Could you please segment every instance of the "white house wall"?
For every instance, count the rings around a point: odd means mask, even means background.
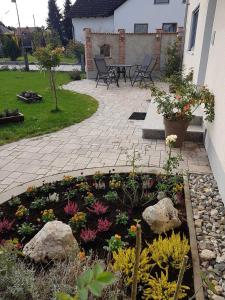
[[[206,142],[206,149],[207,149],[211,165],[213,171],[217,180],[220,192],[225,202],[225,54],[225,39],[224,41],[225,33],[225,20],[224,16],[225,8],[225,0],[217,0],[217,4],[215,16],[214,20],[212,40],[210,45],[208,62],[205,80],[205,84],[214,92],[215,96],[215,117],[216,115],[215,121],[207,126],[208,132]]]
[[[177,23],[180,28],[184,25],[185,5],[182,0],[170,0],[170,4],[154,4],[154,0],[128,0],[122,5],[114,11],[114,23],[115,31],[122,28],[126,30],[126,32],[130,33],[134,32],[134,23],[148,23],[148,32],[155,32],[156,29],[162,28],[162,23]]]
[[[104,18],[74,18],[72,19],[74,30],[74,38],[79,41],[84,42],[84,34],[83,29],[86,28],[91,28],[93,32],[114,32],[114,17],[112,16]]]

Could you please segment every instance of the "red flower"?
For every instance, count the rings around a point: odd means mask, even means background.
[[[89,212],[96,214],[96,215],[105,214],[108,209],[108,206],[104,206],[101,202],[97,201],[90,207],[92,208],[87,208]]]
[[[8,219],[4,218],[1,222],[0,220],[0,233],[6,231],[10,231],[14,222],[14,220],[10,222]]]
[[[74,202],[70,201],[69,200],[67,204],[64,208],[64,212],[69,215],[73,215],[77,213],[78,209],[78,205]]]
[[[100,232],[104,232],[108,231],[112,224],[108,219],[104,219],[100,218],[99,220],[98,218],[98,222],[97,231]]]
[[[86,243],[91,242],[89,241],[94,241],[96,238],[97,232],[94,230],[88,229],[89,228],[85,229],[82,229],[80,234],[80,238]]]

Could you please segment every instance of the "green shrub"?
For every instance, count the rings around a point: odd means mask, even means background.
[[[69,75],[72,80],[76,81],[81,80],[81,72],[78,70],[74,70],[70,72],[69,71]]]
[[[176,74],[180,71],[182,63],[182,55],[179,46],[178,41],[175,41],[167,47],[166,52],[165,72],[165,76],[169,78],[170,77],[175,74]]]
[[[2,39],[3,48],[3,52],[5,57],[9,57],[12,61],[14,61],[19,57],[21,53],[19,48],[16,42],[13,38],[6,36],[5,35]]]

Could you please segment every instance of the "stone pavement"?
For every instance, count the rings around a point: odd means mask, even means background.
[[[99,86],[96,90],[94,81],[86,80],[68,83],[64,88],[81,93],[89,94],[99,101],[99,109],[92,117],[78,124],[69,127],[55,133],[48,134],[43,136],[29,139],[25,139],[9,144],[0,147],[0,193],[27,182],[60,173],[81,169],[108,166],[122,166],[129,165],[126,152],[133,153],[134,148],[140,152],[141,158],[137,165],[153,166],[151,167],[162,167],[166,156],[165,144],[163,140],[146,140],[142,138],[142,133],[141,126],[143,121],[134,121],[128,120],[129,116],[134,112],[146,112],[151,92],[147,89],[141,89],[137,87],[132,88],[129,84],[121,84],[120,89],[113,85],[107,90],[105,86]],[[188,142],[183,146],[182,153],[184,160],[181,165],[182,169],[198,173],[211,173],[207,155],[203,146]]]

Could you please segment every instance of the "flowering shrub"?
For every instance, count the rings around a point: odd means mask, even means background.
[[[80,234],[80,238],[86,243],[90,242],[95,240],[96,238],[97,233],[96,230],[92,230],[87,228],[86,229],[82,229]]]
[[[85,224],[87,220],[86,219],[86,214],[83,212],[78,212],[70,219],[69,224],[70,225],[72,229],[76,230],[81,227]]]
[[[97,201],[90,207],[92,208],[87,208],[89,212],[90,212],[97,215],[105,214],[107,212],[108,208],[108,206],[104,206],[101,202]]]
[[[100,232],[104,232],[108,231],[112,224],[108,219],[104,219],[100,218],[101,219],[98,219],[97,231]]]
[[[155,96],[154,102],[157,104],[158,113],[162,114],[166,119],[171,120],[179,120],[183,119],[190,120],[194,117],[194,111],[200,106],[204,106],[204,111],[206,116],[205,120],[212,122],[214,119],[214,104],[215,106],[214,95],[205,87],[198,87],[190,82],[187,82],[185,87],[177,92],[177,94],[171,93],[167,93],[164,91],[159,90],[156,86],[152,86],[151,89],[153,96]]]
[[[88,205],[93,205],[95,201],[95,198],[93,193],[89,192],[87,192],[87,194],[84,199],[85,200],[85,204]]]
[[[136,237],[136,233],[137,229],[136,225],[131,225],[129,229],[128,228],[128,233],[130,237],[135,238]]]
[[[20,205],[17,210],[15,214],[15,215],[17,218],[21,218],[28,214],[29,212],[27,208],[25,206],[21,205]]]
[[[5,231],[10,231],[12,228],[14,221],[13,219],[13,221],[9,221],[9,220],[5,218],[1,221],[0,222],[0,233],[3,233]]]
[[[46,223],[50,221],[56,220],[55,219],[55,215],[53,209],[47,209],[43,211],[42,214],[42,221]]]
[[[122,248],[127,245],[127,243],[122,241],[121,236],[117,234],[116,234],[113,236],[108,240],[107,241],[108,245],[103,247],[105,248],[103,249],[105,249],[110,252],[116,251],[121,248]]]
[[[78,205],[74,202],[70,201],[69,200],[67,204],[64,208],[64,212],[69,215],[73,215],[77,213],[78,209]]]
[[[172,175],[174,169],[178,168],[180,161],[183,160],[181,154],[178,154],[174,156],[172,154],[172,148],[177,139],[177,136],[175,135],[168,135],[166,139],[166,144],[169,148],[169,151],[167,151],[168,157],[168,158],[163,167],[166,173],[166,175]]]

